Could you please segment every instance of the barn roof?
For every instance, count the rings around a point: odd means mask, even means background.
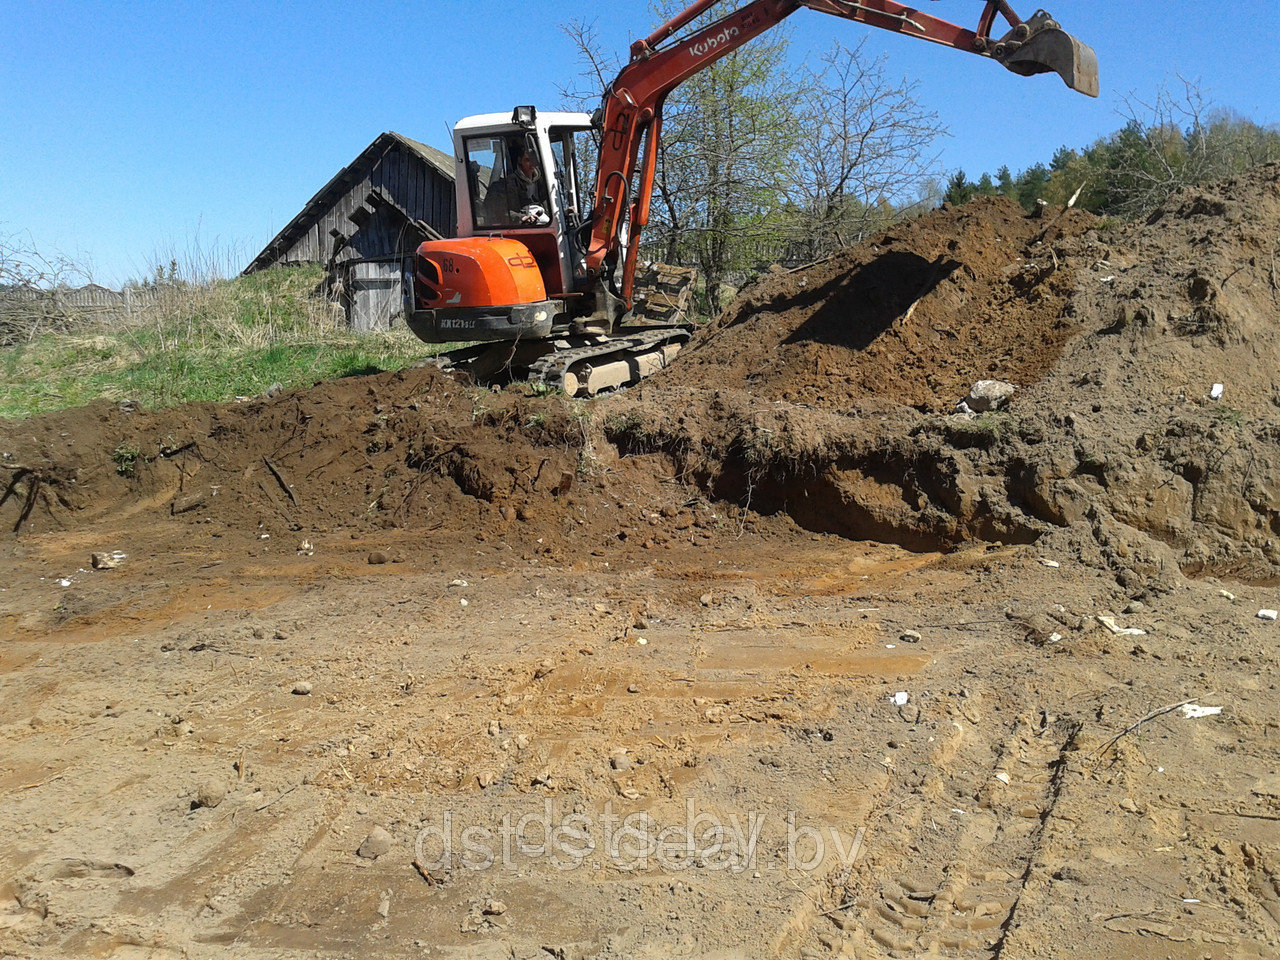
[[[393,145],[400,145],[423,160],[442,176],[453,182],[455,176],[453,161],[449,155],[433,147],[394,132],[385,132],[377,137],[354,161],[341,170],[309,200],[303,208],[252,261],[242,273],[247,274],[267,268],[306,233],[315,222],[355,183],[359,182],[378,159],[382,157]]]

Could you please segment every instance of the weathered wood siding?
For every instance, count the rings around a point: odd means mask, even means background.
[[[451,157],[396,134],[387,132],[375,140],[353,163],[327,184],[252,263],[246,273],[283,264],[318,263],[328,267],[331,287],[339,294],[353,330],[386,329],[395,323],[401,312],[401,264],[425,235],[416,224],[425,223],[436,236],[453,236],[456,223],[456,204]]]
[[[311,262],[326,264],[407,255],[404,214],[425,221],[443,236],[452,236],[456,223],[454,183],[421,158],[411,154],[401,144],[394,144],[360,179],[345,183],[345,189],[298,240],[282,253],[277,262],[281,264]],[[392,204],[380,206],[368,203],[375,190],[380,190]],[[367,219],[357,222],[351,216],[358,210],[372,210]]]
[[[353,262],[346,265],[346,291],[345,304],[349,324],[352,330],[361,332],[390,329],[401,310],[401,295],[402,286],[399,260],[391,261],[369,261]]]

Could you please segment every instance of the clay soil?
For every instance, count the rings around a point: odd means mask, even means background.
[[[1124,226],[1056,210],[1037,220],[998,200],[938,211],[820,264],[762,275],[667,371],[631,391],[587,404],[465,384],[427,368],[353,378],[246,404],[147,411],[110,403],[0,426],[0,955],[24,957],[855,958],[1267,958],[1280,952],[1280,701],[1276,625],[1256,613],[1280,606],[1280,283],[1280,168],[1264,167],[1242,180],[1177,196],[1148,223]],[[951,413],[974,381],[990,377],[1019,387],[1008,408],[972,418]]]

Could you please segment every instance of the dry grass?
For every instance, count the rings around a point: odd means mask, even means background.
[[[0,349],[0,416],[23,416],[104,399],[137,401],[150,407],[199,400],[221,401],[262,393],[274,383],[287,387],[335,377],[397,368],[434,351],[402,327],[387,333],[354,334],[346,328],[341,309],[319,294],[321,268],[309,266],[201,282],[168,275],[133,291],[130,314],[79,320],[70,333],[44,333],[26,342]]]

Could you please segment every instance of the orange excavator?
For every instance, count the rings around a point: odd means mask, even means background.
[[[665,98],[679,85],[804,7],[989,58],[1022,76],[1056,72],[1073,91],[1098,96],[1098,63],[1093,50],[1067,33],[1043,9],[1024,22],[1005,0],[987,0],[975,30],[966,29],[891,0],[755,0],[706,26],[680,34],[719,1],[699,0],[631,48],[629,61],[606,91],[596,114],[539,113],[533,106],[461,120],[454,129],[458,226],[456,238],[423,242],[404,265],[405,322],[427,343],[468,342],[478,344],[442,355],[441,365],[470,371],[476,378],[527,377],[580,397],[629,385],[668,363],[693,331],[684,316],[688,288],[679,269],[648,264],[638,285],[640,238],[650,213]],[[593,202],[588,204],[577,153],[582,134],[591,131],[599,138]],[[993,35],[999,15],[1009,28],[999,40]]]

